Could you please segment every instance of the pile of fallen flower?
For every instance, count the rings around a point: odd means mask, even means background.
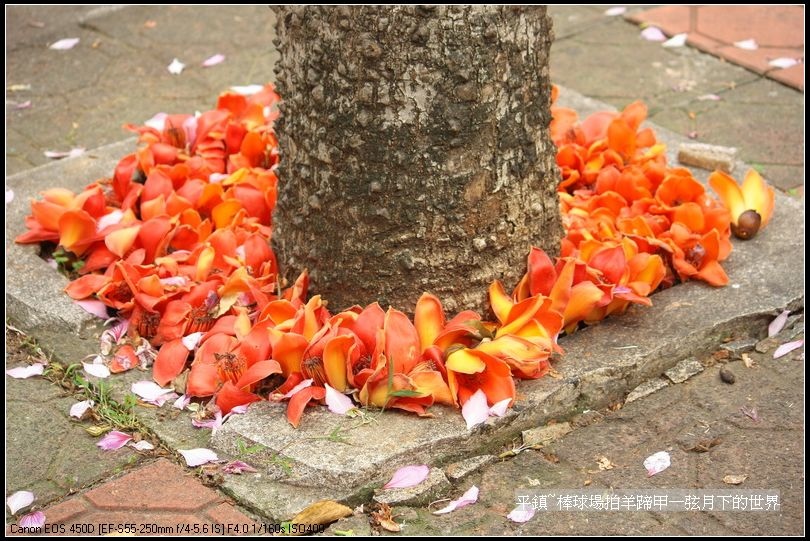
[[[197,425],[212,426],[258,400],[288,401],[287,419],[297,427],[308,404],[321,402],[342,415],[357,407],[396,408],[424,415],[433,403],[460,407],[469,426],[505,412],[515,399],[515,378],[539,378],[549,371],[549,355],[558,350],[557,335],[623,311],[632,303],[650,305],[649,294],[680,281],[697,278],[717,287],[729,281],[720,264],[731,252],[730,232],[747,239],[768,222],[773,210],[774,192],[751,170],[741,187],[728,175],[716,171],[708,181],[724,203],[715,200],[687,169],[670,167],[652,129],[641,127],[647,108],[637,101],[620,113],[600,112],[580,122],[572,110],[554,107],[551,131],[562,176],[559,191],[566,235],[558,259],[532,248],[526,273],[510,296],[496,280],[489,291],[494,323],[469,310],[447,319],[439,299],[426,292],[416,306],[413,320],[393,307],[385,311],[376,303],[331,314],[321,296],[308,297],[308,277],[305,269],[294,284],[282,284],[270,242],[277,189],[277,141],[273,129],[279,99],[272,86],[233,89],[221,95],[215,109],[198,115],[157,115],[142,126],[127,126],[139,135],[138,150],[120,160],[111,178],[100,179],[77,194],[59,187],[43,192],[26,221],[28,229],[16,242],[46,244],[64,269],[78,274],[65,291],[80,304],[111,322],[101,338],[101,352],[83,368],[95,377],[152,365],[154,382],[141,382],[135,392],[144,400],[160,405],[171,399],[182,410],[192,398],[214,398],[194,418]]]

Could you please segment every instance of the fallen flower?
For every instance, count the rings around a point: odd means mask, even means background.
[[[32,504],[35,499],[35,495],[31,492],[27,491],[17,491],[7,498],[7,504],[12,514],[16,514],[20,510]]]
[[[46,517],[44,513],[40,511],[37,511],[32,513],[25,515],[21,517],[18,523],[20,527],[25,528],[42,528],[45,524]]]
[[[78,419],[81,419],[88,410],[94,406],[94,400],[86,400],[84,401],[78,402],[72,406],[69,411],[69,415]]]
[[[147,451],[154,450],[155,447],[149,442],[145,440],[142,440],[138,442],[129,442],[129,446],[139,451]]]
[[[26,379],[30,377],[43,374],[45,365],[42,363],[34,363],[34,364],[22,367],[18,367],[6,370],[6,374],[16,379]]]
[[[66,38],[57,41],[50,45],[48,49],[57,50],[67,50],[71,49],[80,42],[80,38]]]
[[[768,337],[772,337],[778,334],[784,327],[787,321],[790,311],[786,310],[781,313],[769,324],[768,331]]]
[[[109,369],[103,364],[91,363],[87,363],[83,362],[82,364],[85,372],[93,376],[100,378],[105,378],[109,377],[111,373]]]
[[[662,43],[662,47],[672,48],[681,47],[685,45],[688,35],[687,33],[679,33]]]
[[[217,454],[212,450],[204,448],[194,448],[196,449],[184,450],[177,450],[184,458],[189,467],[194,467],[214,461],[218,460]]]
[[[535,509],[531,504],[527,503],[519,503],[507,516],[508,519],[514,522],[521,523],[527,522],[533,517],[535,513]]]
[[[780,345],[775,351],[772,358],[776,359],[780,358],[786,355],[792,351],[799,348],[803,346],[805,340],[802,339],[790,342]]]
[[[738,41],[733,43],[734,46],[741,49],[753,51],[758,49],[758,44],[755,39],[751,38],[746,40]]]
[[[660,451],[646,458],[643,464],[647,470],[648,476],[652,476],[665,470],[670,467],[671,463],[670,455],[665,451]]]
[[[459,499],[451,501],[447,506],[437,511],[432,512],[437,515],[449,513],[463,507],[476,503],[478,499],[479,491],[477,486],[474,485],[464,493]]]
[[[659,41],[663,42],[667,39],[664,33],[657,27],[653,26],[650,26],[644,29],[643,29],[640,35],[644,39],[648,41]]]
[[[230,474],[240,474],[244,472],[248,472],[252,473],[257,471],[256,469],[242,461],[236,460],[225,464],[222,468],[222,472]]]
[[[225,60],[225,56],[221,54],[215,54],[201,63],[202,67],[211,67],[221,63]]]
[[[176,58],[174,58],[172,62],[167,66],[168,72],[174,75],[180,75],[184,69],[186,65]]]
[[[121,448],[127,444],[133,437],[120,431],[111,431],[102,438],[96,445],[104,450],[116,450]]]
[[[429,467],[426,465],[410,465],[398,469],[393,475],[390,481],[383,486],[382,489],[405,488],[412,487],[418,485],[426,479],[429,473]]]

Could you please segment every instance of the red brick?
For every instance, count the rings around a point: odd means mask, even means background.
[[[203,485],[187,471],[165,459],[161,459],[113,481],[104,484],[86,493],[86,498],[95,506],[102,509],[124,509],[182,511],[195,511],[221,498],[217,493]]]
[[[697,25],[693,30],[729,45],[735,42],[752,38],[756,40],[760,47],[795,48],[803,49],[804,33],[804,9],[799,6],[701,6],[697,7]]]
[[[255,522],[249,517],[240,511],[231,504],[227,502],[223,502],[205,511],[205,513],[210,519],[219,524],[241,524],[255,524]]]
[[[88,504],[80,495],[48,508],[44,511],[46,515],[46,520],[48,524],[64,523],[70,520],[74,520],[88,509]]]
[[[719,49],[717,54],[727,59],[732,62],[747,68],[761,74],[774,69],[768,62],[778,57],[800,58],[804,53],[787,48],[760,48],[753,51],[745,50],[732,46],[726,46]]]

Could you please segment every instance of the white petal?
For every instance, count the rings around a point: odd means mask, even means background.
[[[106,305],[102,302],[98,300],[94,300],[76,300],[73,302],[87,312],[98,317],[106,320],[109,316]]]
[[[123,211],[119,209],[115,209],[98,219],[96,229],[97,232],[103,231],[107,227],[118,224],[122,219],[124,215]]]
[[[686,42],[688,34],[686,33],[681,33],[675,35],[669,39],[665,41],[662,45],[664,47],[672,48],[684,46]]]
[[[68,151],[57,151],[47,150],[43,152],[44,156],[53,159],[57,159],[82,156],[81,155],[85,152],[84,148],[78,147],[80,148],[75,148]]]
[[[529,520],[534,516],[535,512],[534,507],[530,504],[522,503],[513,509],[507,516],[507,518],[514,522],[521,523],[527,522]]]
[[[451,501],[447,506],[437,511],[433,512],[434,515],[446,514],[462,507],[476,503],[478,499],[479,490],[477,486],[473,485],[470,489],[463,494],[459,499]]]
[[[191,397],[184,394],[176,399],[172,407],[178,409],[182,410],[191,402]]]
[[[170,73],[176,75],[181,74],[185,67],[185,64],[175,57],[167,68]]]
[[[768,331],[768,337],[772,337],[779,333],[784,327],[787,321],[790,311],[786,310],[781,313],[769,324]]]
[[[312,385],[314,379],[306,379],[301,382],[294,387],[287,393],[282,398],[289,399],[294,395],[301,390],[308,387]]]
[[[14,198],[14,191],[10,189],[6,189],[6,204],[8,204],[12,202]]]
[[[136,443],[134,442],[130,442],[129,445],[135,449],[141,451],[147,451],[152,450],[156,447],[146,440],[142,440]]]
[[[617,7],[612,7],[606,10],[604,13],[605,16],[618,16],[623,14],[626,12],[627,8],[623,6],[615,6]]]
[[[719,95],[713,94],[707,94],[699,96],[698,96],[697,100],[702,101],[719,101],[722,99]],[[739,287],[739,285],[736,286]]]
[[[250,404],[244,404],[242,405],[238,405],[233,407],[231,410],[226,416],[227,417],[231,415],[239,414],[243,414],[247,413]]]
[[[800,61],[794,58],[784,57],[780,57],[773,60],[769,61],[769,65],[773,67],[784,69],[794,66],[800,63]]]
[[[781,345],[777,348],[773,355],[773,358],[776,359],[781,357],[789,353],[794,350],[799,348],[803,346],[805,340],[801,339],[796,341],[789,342]]]
[[[344,415],[348,412],[356,408],[355,404],[352,402],[351,398],[333,388],[327,384],[325,384],[326,393],[325,396],[325,402],[331,412],[341,415]]]
[[[66,38],[56,41],[55,43],[51,44],[49,48],[53,50],[68,50],[72,48],[80,42],[80,38]]]
[[[82,362],[83,366],[85,372],[90,375],[100,378],[105,378],[109,377],[111,373],[109,369],[105,365],[101,364],[94,364]]]
[[[168,114],[164,112],[159,112],[151,118],[144,123],[145,126],[155,129],[159,132],[164,132],[165,124]]]
[[[745,50],[758,50],[758,45],[755,39],[752,38],[750,39],[734,42],[733,45],[738,48]]]
[[[643,463],[648,472],[648,476],[652,476],[670,467],[671,463],[670,455],[665,451],[660,451],[646,458]]]
[[[657,27],[653,26],[650,26],[641,31],[641,37],[648,41],[659,41],[663,42],[667,39],[664,33]]]
[[[196,332],[188,335],[182,338],[182,343],[189,351],[193,351],[197,348],[202,337],[206,333],[202,332]]]
[[[7,504],[12,514],[16,514],[20,510],[32,504],[35,499],[34,493],[27,491],[18,491],[7,498]]]
[[[36,363],[26,366],[13,368],[6,371],[6,374],[16,379],[26,379],[30,377],[43,374],[45,365],[42,363]]]
[[[194,448],[196,449],[184,450],[178,450],[179,453],[183,455],[188,466],[193,467],[201,465],[209,462],[218,460],[218,456],[214,451],[204,448]]]
[[[479,424],[485,422],[489,416],[489,407],[485,393],[480,388],[462,405],[462,415],[466,422],[468,430]]]
[[[202,62],[202,67],[211,67],[221,63],[225,60],[225,56],[221,54],[215,54]]]
[[[495,416],[499,417],[503,417],[505,414],[511,401],[511,398],[507,398],[494,404],[489,410],[489,414]]]
[[[415,486],[423,482],[428,476],[430,468],[426,465],[410,465],[398,469],[393,475],[390,481],[383,486],[384,489],[401,488],[407,488]]]
[[[94,405],[94,400],[86,400],[77,403],[70,407],[69,416],[80,419],[84,416],[85,412],[89,409]]]
[[[239,94],[247,96],[255,94],[264,89],[263,85],[259,85],[253,84],[255,85],[239,86],[231,86],[230,89]]]
[[[36,511],[20,518],[19,522],[19,526],[25,528],[41,528],[45,525],[46,515],[41,511]]]
[[[131,391],[141,398],[147,401],[154,401],[167,394],[172,392],[172,389],[164,389],[152,381],[144,381],[135,382],[131,386]]]

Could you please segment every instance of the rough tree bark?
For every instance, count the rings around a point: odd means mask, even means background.
[[[432,7],[398,6],[394,7],[277,7],[277,44],[282,58],[276,68],[279,91],[284,101],[278,133],[281,147],[280,194],[275,220],[274,240],[282,268],[288,278],[308,267],[315,291],[323,295],[334,309],[376,301],[410,311],[423,290],[437,294],[449,311],[486,306],[486,289],[494,278],[513,286],[525,270],[525,261],[531,244],[556,254],[561,234],[554,149],[547,134],[550,117],[549,47],[552,40],[551,22],[544,7]]]

